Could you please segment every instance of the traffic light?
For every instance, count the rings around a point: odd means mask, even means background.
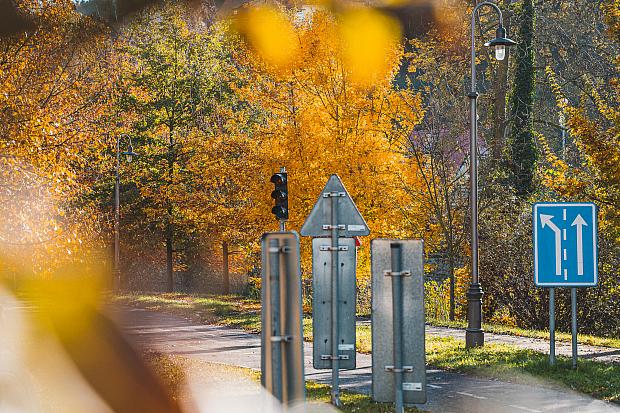
[[[271,193],[271,197],[275,200],[275,205],[272,209],[272,213],[280,220],[288,220],[288,201],[287,178],[287,173],[285,172],[275,173],[271,178],[271,182],[275,185],[275,190]]]

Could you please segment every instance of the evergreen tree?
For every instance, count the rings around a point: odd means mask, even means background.
[[[537,158],[537,153],[533,131],[533,108],[535,81],[533,45],[535,12],[532,0],[524,0],[519,18],[519,41],[516,47],[516,64],[515,77],[511,99],[511,117],[513,124],[511,129],[509,145],[510,155],[509,164],[511,175],[511,183],[518,196],[524,197],[530,194],[534,189],[534,174]]]

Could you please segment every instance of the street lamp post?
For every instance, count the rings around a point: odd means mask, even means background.
[[[120,248],[119,244],[120,238],[120,171],[120,162],[121,154],[126,156],[127,163],[131,163],[133,159],[137,154],[133,152],[133,148],[130,135],[122,134],[116,138],[116,152],[115,201],[114,235],[114,279],[116,290],[121,290],[120,263]],[[124,137],[129,137],[129,146],[127,151],[120,152],[120,140]]]
[[[496,33],[496,38],[484,45],[495,47],[495,56],[497,60],[504,60],[506,53],[506,47],[516,44],[515,42],[506,37],[506,31],[503,25],[503,18],[501,10],[496,4],[486,1],[477,5],[472,12],[471,25],[471,89],[468,95],[470,102],[470,193],[471,215],[471,271],[472,281],[467,292],[468,308],[468,327],[466,331],[466,347],[470,348],[484,345],[484,333],[482,329],[482,300],[483,292],[479,282],[478,263],[478,204],[477,137],[478,133],[477,126],[477,102],[478,94],[476,84],[475,23],[476,14],[481,7],[486,6],[492,7],[498,13],[499,23]]]

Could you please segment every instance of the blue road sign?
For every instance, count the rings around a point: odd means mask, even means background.
[[[579,287],[596,286],[598,282],[597,229],[597,210],[595,205],[591,203],[536,203],[533,207],[534,276],[535,284],[540,287]]]

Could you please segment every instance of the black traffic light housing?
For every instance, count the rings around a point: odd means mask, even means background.
[[[275,205],[272,209],[272,213],[280,220],[288,220],[288,200],[287,177],[287,173],[285,172],[275,173],[271,178],[271,182],[275,185],[275,190],[271,193],[271,197],[275,200]]]

